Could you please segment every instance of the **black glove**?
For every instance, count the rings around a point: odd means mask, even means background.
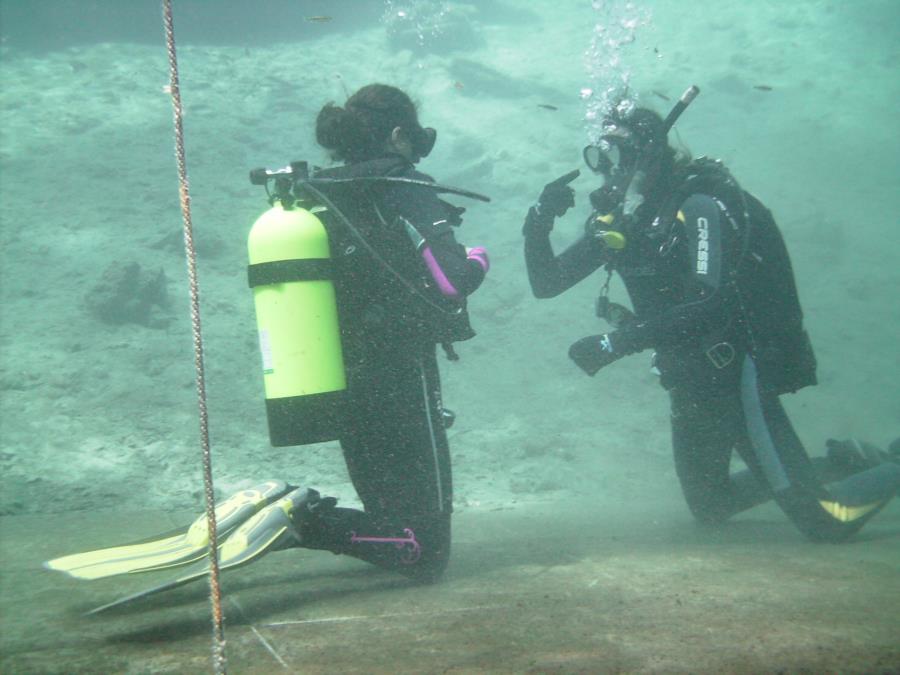
[[[627,355],[625,351],[617,351],[613,343],[613,337],[610,333],[585,337],[577,341],[570,346],[568,354],[578,367],[591,376],[595,375],[600,369]]]
[[[536,205],[530,208],[522,231],[526,236],[537,231],[548,232],[552,230],[554,219],[563,215],[574,205],[574,190],[568,184],[580,175],[580,170],[576,169],[545,185]]]

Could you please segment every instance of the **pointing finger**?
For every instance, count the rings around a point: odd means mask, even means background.
[[[580,169],[576,169],[560,177],[553,181],[548,185],[552,186],[561,186],[566,185],[572,181],[580,175]]]

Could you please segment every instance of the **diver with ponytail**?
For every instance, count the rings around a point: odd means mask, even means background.
[[[474,337],[465,303],[486,277],[490,264],[484,247],[464,248],[454,236],[464,210],[438,197],[446,193],[488,201],[483,195],[438,184],[414,167],[435,146],[436,132],[419,124],[416,108],[406,93],[390,85],[368,84],[341,105],[326,104],[317,115],[316,138],[342,165],[311,172],[303,160],[280,169],[253,169],[250,182],[265,186],[272,207],[258,218],[250,232],[248,282],[254,291],[271,443],[280,448],[338,439],[362,508],[347,508],[311,487],[274,479],[237,492],[215,505],[221,539],[216,563],[221,571],[251,563],[271,551],[300,547],[350,555],[420,582],[435,582],[444,573],[450,554],[453,495],[447,431],[455,416],[443,407],[436,351],[440,343],[450,359],[457,359],[452,343]],[[176,567],[181,571],[173,579],[98,607],[93,614],[209,576],[207,520],[203,515],[183,531],[169,532],[138,545],[115,546],[49,560],[44,566],[83,580]]]
[[[453,496],[447,429],[454,416],[443,407],[436,352],[438,343],[455,359],[452,343],[474,337],[466,308],[466,298],[480,286],[489,268],[487,252],[481,247],[466,248],[454,238],[464,210],[440,198],[437,191],[421,187],[434,181],[414,166],[434,148],[436,130],[420,126],[415,106],[407,94],[394,86],[371,83],[350,96],[342,106],[328,102],[317,115],[316,141],[343,165],[314,171],[311,180],[349,223],[327,208],[319,215],[328,231],[335,268],[334,278],[347,381],[348,421],[339,439],[351,478],[364,509],[338,507],[332,502],[295,514],[299,546],[350,555],[423,581],[435,581],[446,567],[450,551],[450,526]],[[363,180],[388,177],[394,181]]]

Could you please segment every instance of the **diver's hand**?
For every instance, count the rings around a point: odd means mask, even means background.
[[[572,344],[568,353],[577,366],[590,376],[594,375],[602,368],[625,356],[626,352],[615,348],[613,334],[608,334],[587,336]]]
[[[533,233],[540,232],[546,233],[552,230],[555,218],[563,216],[574,204],[574,190],[568,184],[580,175],[580,170],[576,169],[545,185],[537,203],[529,209],[523,229],[523,233],[527,236]]]
[[[574,190],[568,184],[580,175],[580,170],[576,169],[545,185],[535,208],[539,216],[555,218],[564,215],[574,204]]]

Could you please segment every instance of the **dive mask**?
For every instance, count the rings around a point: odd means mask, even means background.
[[[591,203],[595,210],[602,214],[610,213],[624,206],[625,197],[630,188],[635,188],[633,184],[640,155],[639,147],[630,131],[622,126],[616,127],[610,126],[598,143],[586,146],[583,151],[583,157],[587,166],[598,176],[602,178],[602,184],[590,194]]]
[[[610,126],[597,144],[588,145],[583,150],[583,157],[586,164],[595,174],[602,176],[607,181],[613,176],[626,174],[631,172],[637,162],[639,154],[639,145],[634,136],[627,128]]]
[[[437,132],[434,128],[428,127],[419,127],[410,134],[410,137],[414,157],[416,161],[428,156],[435,144]]]

